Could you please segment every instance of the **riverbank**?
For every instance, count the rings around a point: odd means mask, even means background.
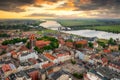
[[[86,37],[97,37],[103,39],[108,39],[113,38],[114,39],[119,38],[120,40],[120,32],[119,34],[102,31],[90,30],[76,30],[72,31],[60,31],[66,33],[73,34]],[[62,26],[57,22],[55,21],[47,21],[45,22],[41,24],[39,24],[45,28],[54,30],[58,30],[59,27],[64,27]]]
[[[120,33],[120,20],[57,20],[57,22],[59,22],[62,26],[67,27],[69,27],[73,30],[83,30],[88,29],[92,30],[103,31],[115,33]]]

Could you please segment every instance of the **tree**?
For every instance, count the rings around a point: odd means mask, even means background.
[[[83,77],[83,74],[77,73],[73,73],[72,75],[77,78],[80,79],[84,78]]]
[[[108,44],[113,45],[117,44],[116,43],[116,41],[112,38],[111,37],[108,41]]]
[[[34,50],[35,50],[39,53],[43,52],[36,46],[35,46]]]
[[[100,41],[98,41],[98,44],[104,48],[106,47],[105,43]]]
[[[20,42],[26,43],[25,42],[28,40],[26,38],[22,39],[20,38],[16,38],[11,40],[6,40],[2,42],[2,45],[14,44]]]
[[[120,49],[120,44],[119,46],[119,51]]]
[[[76,48],[82,48],[82,44],[76,44]]]
[[[71,61],[71,62],[73,65],[76,64],[76,61],[72,60]]]
[[[90,48],[93,48],[93,43],[89,42],[88,45]]]
[[[5,54],[6,52],[4,49],[0,54],[1,55]]]
[[[31,45],[29,41],[26,46],[29,50],[31,47]]]

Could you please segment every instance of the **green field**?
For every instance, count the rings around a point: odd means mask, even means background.
[[[120,33],[120,20],[98,20],[94,19],[90,20],[89,19],[87,20],[57,20],[61,25],[65,27],[69,27],[73,30],[89,29],[93,30],[97,30],[111,32],[116,33]]]
[[[50,30],[46,29],[46,30],[39,31],[37,32],[38,34],[49,33],[57,33],[57,31],[55,30]]]
[[[58,20],[58,22],[62,25],[66,27],[69,26],[73,26],[86,25],[91,25],[104,24],[103,22],[99,22],[96,20]]]
[[[98,30],[111,32],[116,33],[120,33],[120,25],[116,25],[118,26],[98,26],[92,27],[88,27],[88,29]]]

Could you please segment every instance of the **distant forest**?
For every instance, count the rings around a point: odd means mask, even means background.
[[[27,31],[31,29],[41,29],[43,28],[38,25],[44,21],[36,20],[0,20],[0,29],[3,30],[1,29],[6,30],[18,29]],[[29,27],[32,26],[34,27]],[[37,26],[37,27],[36,28],[36,26]]]

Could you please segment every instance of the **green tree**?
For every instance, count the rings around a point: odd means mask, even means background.
[[[83,77],[83,74],[77,73],[73,73],[72,75],[77,78],[80,79],[84,78]]]
[[[76,48],[82,48],[82,44],[76,44]]]
[[[31,47],[31,45],[29,41],[26,45],[26,46],[29,50]]]
[[[120,49],[120,44],[119,46],[119,51]]]
[[[93,48],[93,43],[89,42],[88,45],[90,48]]]
[[[35,46],[34,50],[35,50],[39,53],[43,52],[36,46]]]
[[[76,62],[75,60],[71,60],[71,62],[73,65],[77,63]]]
[[[104,48],[106,47],[105,43],[100,41],[98,41],[98,44]]]
[[[117,44],[116,43],[116,41],[112,38],[111,37],[108,41],[108,44],[113,45]]]

